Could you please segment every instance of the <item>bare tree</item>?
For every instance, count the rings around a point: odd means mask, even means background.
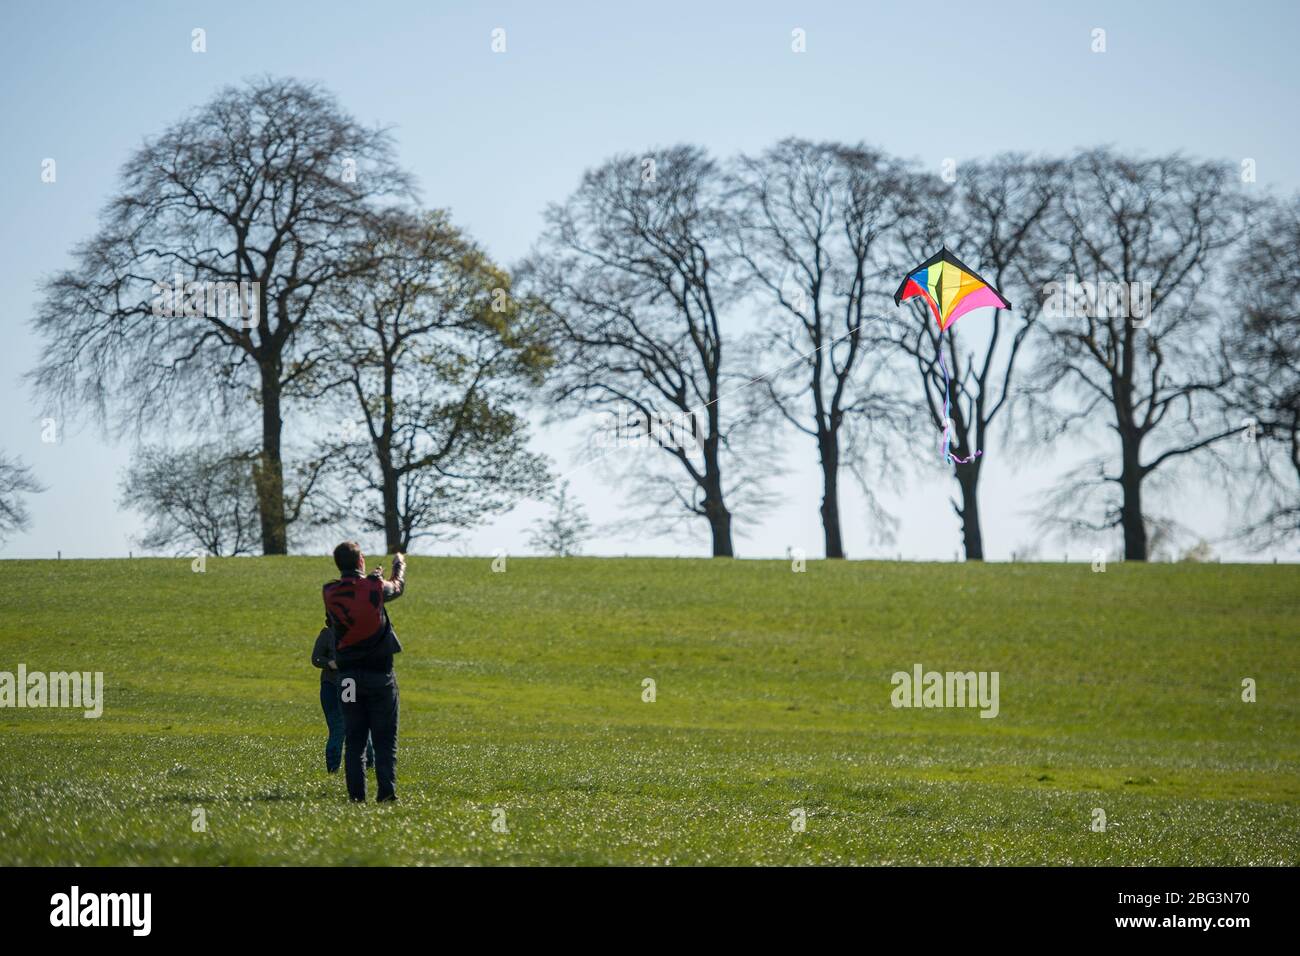
[[[1213,284],[1242,233],[1248,209],[1230,165],[1171,157],[1139,160],[1102,149],[1079,154],[1068,166],[1066,183],[1054,208],[1052,231],[1062,274],[1047,292],[1041,324],[1049,338],[1040,371],[1043,381],[1062,384],[1083,399],[1069,416],[1074,423],[1105,415],[1118,443],[1118,468],[1101,467],[1095,476],[1084,475],[1055,498],[1056,519],[1093,531],[1121,527],[1127,560],[1147,560],[1150,517],[1144,510],[1143,487],[1157,470],[1227,439],[1239,430],[1223,418],[1220,397],[1232,378],[1216,347],[1223,330]],[[1089,492],[1112,489],[1100,520],[1077,515]]]
[[[537,492],[546,482],[545,460],[527,450],[528,430],[519,408],[522,396],[539,385],[551,356],[541,343],[535,305],[511,298],[511,278],[453,225],[445,212],[413,213],[395,210],[375,219],[363,254],[376,262],[371,269],[343,282],[332,297],[341,314],[331,321],[334,351],[322,364],[321,388],[334,396],[337,419],[326,454],[339,481],[329,496],[325,521],[358,521],[367,529],[384,533],[388,552],[407,551],[414,541],[455,533],[512,506],[521,496]]]
[[[560,482],[548,497],[552,509],[550,515],[535,522],[530,541],[533,548],[544,553],[560,557],[574,556],[581,552],[582,543],[589,533],[590,523],[580,502],[573,499],[569,490],[569,481]]]
[[[733,268],[724,245],[727,224],[721,209],[723,178],[716,164],[699,147],[679,146],[638,156],[619,155],[585,174],[580,187],[566,202],[547,211],[547,229],[525,269],[529,285],[553,314],[557,361],[552,398],[562,406],[631,417],[655,436],[655,443],[680,469],[667,497],[655,498],[656,507],[669,501],[708,522],[714,557],[733,557],[733,515],[727,501],[751,483],[744,477],[724,481],[724,457],[744,418],[723,408],[727,381],[722,315],[735,296]]]
[[[45,340],[43,359],[31,375],[36,391],[67,414],[84,414],[139,433],[179,416],[195,423],[214,413],[240,416],[258,409],[261,439],[255,471],[262,552],[284,554],[287,544],[282,433],[287,401],[312,375],[332,346],[317,335],[321,290],[370,266],[354,249],[359,228],[376,203],[411,192],[409,180],[396,166],[388,133],[359,126],[326,91],[294,80],[268,78],[221,91],[214,99],[140,148],[123,167],[121,192],[109,202],[98,234],[75,249],[76,264],[48,281],[34,327]]]
[[[182,555],[196,549],[217,557],[256,553],[259,545],[259,522],[253,474],[257,455],[218,440],[181,448],[147,445],[138,448],[121,486],[121,506],[139,511],[147,521],[146,529],[137,541],[145,550]],[[292,505],[300,509],[307,494],[299,493]]]
[[[24,499],[25,495],[39,493],[46,489],[36,479],[29,468],[20,459],[8,457],[0,450],[0,543],[4,542],[10,534],[27,530],[30,526],[30,516]]]
[[[993,309],[990,317],[973,316],[941,333],[928,309],[918,301],[908,311],[894,312],[894,344],[912,358],[921,383],[925,411],[936,430],[944,429],[944,379],[939,350],[944,350],[950,374],[950,404],[948,412],[954,448],[966,450],[950,463],[961,496],[951,504],[961,523],[966,560],[983,560],[985,549],[979,506],[979,486],[984,459],[973,452],[990,447],[994,420],[1010,406],[1026,341],[1040,314],[1038,288],[1050,270],[1045,228],[1059,173],[1058,164],[1010,154],[985,162],[965,163],[951,189],[932,176],[914,178],[908,188],[909,209],[895,273],[901,274],[946,244],[977,265],[980,276],[1004,293],[1014,305],[1013,310]]]
[[[886,337],[880,310],[887,302],[889,259],[884,247],[889,233],[906,211],[900,200],[903,166],[869,147],[786,139],[760,155],[738,158],[730,192],[737,216],[731,240],[770,314],[759,354],[778,371],[761,379],[769,401],[784,421],[814,441],[822,475],[821,517],[826,558],[844,558],[839,485],[842,464],[865,454],[869,429],[890,419],[899,409],[880,385],[888,356],[880,346]]]
[[[1247,518],[1242,536],[1261,545],[1279,544],[1300,536],[1300,285],[1300,195],[1273,206],[1251,233],[1236,261],[1233,286],[1240,296],[1240,307],[1234,310],[1224,344],[1224,355],[1234,374],[1227,394],[1245,447],[1257,453],[1250,456],[1250,472],[1243,510]]]

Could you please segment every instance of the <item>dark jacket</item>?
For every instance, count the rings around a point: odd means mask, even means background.
[[[335,642],[332,629],[327,625],[319,633],[314,646],[311,657],[312,664],[321,670],[321,682],[338,684],[339,678],[337,669],[330,666],[330,662],[334,659],[335,649]]]

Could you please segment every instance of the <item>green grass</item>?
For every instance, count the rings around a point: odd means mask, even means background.
[[[184,560],[0,562],[9,597],[0,609],[0,669],[104,671],[107,702],[99,721],[65,710],[0,710],[0,864],[594,864],[1278,864],[1300,863],[1300,567],[1122,564],[1095,575],[1087,565],[949,565],[811,562],[803,575],[781,562],[609,559],[511,559],[506,574],[491,573],[488,560],[414,558],[393,618],[406,649],[396,660],[402,697],[398,805],[348,805],[341,778],[323,773],[324,725],[308,655],[320,621],[319,585],[331,575],[327,558],[211,559],[200,575]],[[892,672],[925,669],[1000,671],[1001,715],[890,707]],[[1240,701],[1242,678],[1258,681],[1258,703]],[[807,832],[792,832],[791,809],[807,810]],[[492,831],[492,809],[504,807],[509,833]],[[206,810],[208,832],[191,831],[193,808]],[[1107,812],[1107,832],[1089,829],[1095,807]],[[641,701],[643,678],[657,681],[657,701]]]

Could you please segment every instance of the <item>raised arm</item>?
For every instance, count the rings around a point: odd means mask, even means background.
[[[404,593],[405,581],[405,556],[399,552],[394,554],[392,577],[384,582],[384,598],[386,602],[396,600]]]

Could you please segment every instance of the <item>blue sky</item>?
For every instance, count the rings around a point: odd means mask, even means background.
[[[1294,191],[1300,184],[1295,108],[1300,79],[1295,52],[1300,6],[1293,3],[932,3],[333,3],[7,3],[1,43],[0,292],[4,338],[0,375],[11,396],[0,424],[0,449],[23,456],[50,490],[31,499],[33,528],[0,547],[2,557],[125,555],[139,517],[117,510],[118,483],[130,448],[103,442],[94,427],[65,432],[59,444],[42,444],[37,406],[20,376],[36,362],[38,345],[28,329],[40,277],[67,265],[72,244],[90,235],[123,161],[137,145],[231,82],[263,72],[319,80],[363,121],[395,126],[402,163],[418,176],[426,204],[444,207],[501,262],[517,261],[537,236],[544,206],[569,194],[585,169],[612,153],[690,141],[721,155],[763,148],[785,135],[865,141],[929,165],[1010,150],[1057,152],[1106,143],[1130,150],[1256,160],[1260,189]],[[901,524],[896,545],[871,546],[856,495],[848,501],[845,534],[850,555],[951,559],[960,546],[959,527],[948,503],[951,483],[937,469],[916,471],[888,502]],[[986,547],[994,559],[1037,543],[1026,502],[1084,450],[1070,442],[1020,466],[988,448],[983,503]],[[817,473],[804,439],[789,435],[789,472],[777,484],[786,501],[737,546],[742,556],[783,555],[790,546],[820,554]],[[524,551],[525,530],[542,509],[529,503],[444,551]],[[706,554],[703,528],[691,541],[609,530],[590,543],[593,553]],[[1177,491],[1194,530],[1212,540],[1224,532],[1224,491],[1191,484]],[[573,487],[599,525],[618,519],[623,498],[591,473],[579,472]],[[539,428],[535,444],[568,470],[576,432]],[[40,182],[44,158],[57,160],[57,183]],[[191,52],[191,30],[206,30],[207,53]],[[807,53],[790,52],[794,28],[806,30]],[[1106,53],[1091,52],[1093,29],[1106,29]],[[491,52],[491,32],[506,30],[506,53]],[[1060,557],[1072,546],[1053,542],[1042,555]],[[1266,558],[1229,548],[1225,556]]]

